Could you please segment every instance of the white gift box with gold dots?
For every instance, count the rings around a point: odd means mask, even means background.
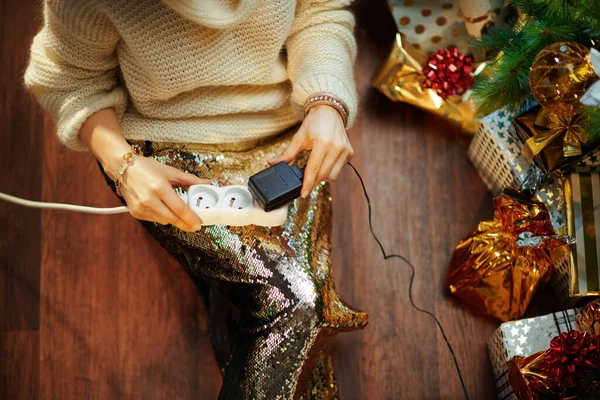
[[[467,54],[471,52],[468,46],[470,37],[479,37],[482,29],[496,19],[500,15],[504,15],[503,1],[499,0],[403,0],[387,0],[399,31],[403,33],[409,43],[416,48],[428,53],[436,53],[440,48],[457,47],[461,53]]]

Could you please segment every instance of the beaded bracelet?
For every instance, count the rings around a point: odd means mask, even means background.
[[[331,95],[326,93],[319,93],[309,98],[305,104],[304,109],[304,116],[306,117],[311,108],[320,105],[327,105],[332,107],[336,109],[342,117],[345,128],[348,122],[349,109],[347,105],[342,101]]]
[[[139,153],[135,147],[132,147],[132,151],[124,154],[123,157],[122,162],[118,170],[118,174],[115,182],[116,194],[122,198],[122,194],[120,190],[122,183],[123,176],[128,167],[133,160],[133,155],[138,155]]]

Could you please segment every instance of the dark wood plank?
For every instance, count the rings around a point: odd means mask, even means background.
[[[42,217],[44,229],[42,236],[42,303],[41,348],[42,366],[41,385],[43,398],[80,399],[134,398],[153,399],[180,398],[199,398],[201,393],[216,399],[220,377],[206,333],[206,317],[199,297],[185,273],[145,231],[141,225],[127,214],[111,216],[96,216],[45,210]],[[61,147],[56,140],[51,126],[47,126],[44,144],[45,158],[43,192],[44,200],[101,206],[121,205],[104,181],[90,153],[75,153]]]
[[[119,347],[128,351],[120,351],[120,368],[126,374],[121,398],[166,399],[172,398],[189,399],[201,398],[216,399],[221,383],[221,376],[213,355],[213,350],[207,338],[207,317],[202,305],[188,278],[178,264],[144,232],[136,224],[136,234],[130,238],[124,238],[123,243],[131,241],[142,243],[133,254],[131,262],[140,266],[121,268],[119,278],[120,295],[119,326],[124,328],[119,335],[120,340]],[[139,262],[140,255],[153,262]],[[124,246],[126,253],[131,252]]]
[[[42,119],[37,106],[31,99],[29,94],[22,90],[22,77],[28,58],[27,50],[31,39],[39,27],[39,8],[32,2],[24,3],[20,2],[2,1],[0,6],[0,124],[2,131],[0,138],[0,191],[22,197],[39,200],[41,191],[41,149]],[[0,203],[0,330],[37,330],[39,323],[39,266],[40,214],[38,210],[24,208],[5,202]]]
[[[40,353],[41,361],[41,398],[86,399],[117,398],[120,390],[119,383],[121,372],[119,368],[119,287],[118,276],[120,267],[129,260],[126,256],[121,264],[116,262],[116,254],[120,254],[118,240],[123,238],[111,224],[117,217],[96,216],[58,211],[43,211],[42,220],[41,297]],[[94,180],[93,169],[89,154],[76,153],[60,147],[55,138],[53,125],[47,118],[45,126],[43,184],[42,194],[45,201],[65,202],[94,205],[114,204],[114,200],[98,187],[99,179]]]
[[[39,391],[39,333],[37,330],[27,331],[22,330],[20,331],[6,331],[0,332],[0,398],[5,399],[31,400],[38,399]]]
[[[384,1],[361,1],[354,4],[358,19],[357,34],[359,54],[356,70],[357,85],[361,99],[360,117],[350,134],[356,153],[354,163],[365,179],[374,207],[373,217],[376,231],[388,252],[398,252],[407,256],[415,265],[414,299],[418,305],[438,315],[456,352],[471,399],[494,399],[493,383],[484,343],[498,323],[473,314],[449,296],[444,287],[448,262],[454,245],[481,220],[491,216],[491,199],[466,157],[466,140],[448,123],[405,104],[393,103],[370,87],[370,80],[378,65],[386,56],[395,34],[394,24]],[[398,259],[384,261],[368,229],[366,204],[358,180],[348,167],[334,188],[334,267],[338,286],[343,298],[369,312],[372,319],[365,331],[340,336],[336,342],[335,362],[342,393],[347,399],[461,399],[462,391],[448,351],[432,319],[410,307],[407,291],[410,274],[408,267]]]

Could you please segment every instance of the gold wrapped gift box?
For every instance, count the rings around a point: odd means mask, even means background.
[[[479,125],[480,119],[476,112],[476,108],[469,91],[461,95],[450,96],[444,100],[432,88],[422,88],[422,83],[427,79],[421,72],[427,61],[427,54],[414,48],[403,40],[403,36],[399,32],[388,57],[379,68],[372,80],[372,85],[392,100],[411,104],[444,118],[458,125],[467,133],[475,134]],[[479,64],[473,75],[488,73],[490,68],[486,68],[485,64]]]
[[[548,212],[543,204],[511,189],[505,189],[502,194],[494,199],[494,219],[490,221],[482,221],[476,230],[469,235],[457,245],[451,258],[447,284],[452,293],[470,303],[482,311],[503,321],[517,319],[523,315],[537,289],[548,281],[553,271],[553,261],[564,256],[568,239],[555,235]]]

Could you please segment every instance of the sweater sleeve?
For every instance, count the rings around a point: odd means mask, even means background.
[[[294,110],[302,119],[304,105],[311,96],[321,92],[326,92],[345,102],[349,109],[348,127],[352,126],[357,114],[357,96],[353,72],[353,65],[356,58],[357,48],[353,32],[355,24],[354,16],[347,8],[352,0],[298,0],[295,18],[290,36],[287,40],[286,45],[288,56],[288,71],[293,87],[291,102]]]
[[[113,108],[121,118],[128,102],[124,89],[117,84],[117,70],[118,64],[115,48],[120,38],[113,25],[92,0],[44,0],[44,23],[42,29],[34,38],[30,53],[29,63],[24,76],[24,84],[35,96],[43,108],[51,114],[57,126],[57,133],[61,143],[74,150],[81,151],[89,150],[79,139],[78,134],[82,125],[89,116],[102,109]]]

